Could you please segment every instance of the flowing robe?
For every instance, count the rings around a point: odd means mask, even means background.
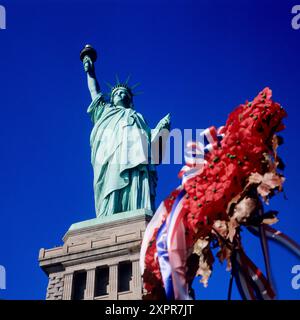
[[[130,108],[126,108],[119,106],[114,106],[106,102],[101,92],[91,103],[87,111],[90,115],[94,126],[90,136],[91,154],[91,161],[94,172],[94,192],[96,213],[97,217],[111,215],[117,213],[139,209],[148,209],[154,211],[155,191],[157,183],[157,176],[155,164],[151,164],[151,130],[146,123],[142,115]]]

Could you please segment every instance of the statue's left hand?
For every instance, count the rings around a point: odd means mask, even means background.
[[[157,129],[159,129],[159,131],[163,129],[170,130],[171,122],[171,117],[169,112],[163,119],[161,119],[157,126]]]

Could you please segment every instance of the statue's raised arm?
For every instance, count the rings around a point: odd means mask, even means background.
[[[86,45],[84,49],[80,52],[80,57],[83,63],[84,69],[87,74],[87,78],[88,86],[91,96],[92,100],[94,100],[100,92],[100,86],[98,82],[96,77],[95,70],[94,62],[95,62],[97,58],[97,54],[95,49],[90,45]]]

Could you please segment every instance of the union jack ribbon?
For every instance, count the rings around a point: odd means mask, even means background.
[[[233,270],[233,274],[235,278],[238,289],[241,295],[244,300],[273,300],[275,297],[275,293],[272,288],[269,281],[265,277],[262,272],[250,259],[245,253],[243,249],[236,249],[232,260]]]
[[[184,189],[180,186],[177,190],[179,192],[171,209],[166,220],[161,225],[157,234],[156,239],[157,256],[164,285],[166,296],[168,300],[189,300],[191,299],[188,293],[188,285],[185,278],[186,268],[187,250],[185,240],[185,229],[182,220],[182,215],[185,213],[182,205],[184,197],[186,193]]]
[[[162,202],[164,209],[167,214],[167,218],[162,223],[158,231],[156,238],[156,245],[157,255],[163,282],[167,299],[172,301],[174,298],[174,293],[172,277],[172,272],[171,265],[169,260],[169,256],[167,242],[167,237],[171,214],[172,210],[167,211],[167,207],[165,204],[166,200]],[[180,195],[182,191],[182,187],[180,186],[176,189]],[[177,201],[178,194],[177,196],[175,201]]]
[[[262,224],[258,226],[248,226],[247,228],[251,233],[260,238],[261,243],[266,266],[267,278],[265,278],[261,271],[255,265],[245,254],[243,251],[238,251],[233,257],[233,274],[239,291],[243,299],[252,300],[270,300],[275,299],[274,285],[272,286],[268,247],[267,244],[267,240],[271,240],[275,241],[286,248],[298,257],[300,257],[300,245],[283,233],[269,226],[269,225]]]
[[[166,240],[167,234],[167,227],[169,220],[169,216],[166,221],[161,225],[158,231],[156,239],[156,246],[158,261],[160,266],[160,270],[161,274],[167,299],[169,300],[173,300],[174,298],[174,294],[172,278],[172,273],[171,266],[169,260],[168,249],[166,245],[167,244]]]
[[[297,243],[292,239],[285,234],[280,231],[273,228],[268,225],[263,225],[267,239],[274,241],[281,245],[287,249],[292,253],[298,257],[300,257],[300,245]],[[259,236],[259,227],[255,226],[248,226],[247,228],[250,232],[256,236]]]
[[[266,272],[267,278],[270,284],[270,285],[273,289],[275,288],[272,277],[270,260],[269,249],[266,232],[265,225],[261,223],[258,227],[259,237],[263,254]],[[258,211],[258,215],[262,220],[264,216],[264,213],[263,204],[261,200],[259,200],[260,203]]]
[[[179,178],[182,179],[182,186],[189,179],[201,173],[201,171],[205,163],[207,163],[206,158],[207,154],[213,150],[218,149],[221,145],[220,143],[224,136],[224,126],[222,126],[217,129],[213,126],[211,126],[200,133],[199,141],[189,141],[186,146],[185,153],[185,165],[180,171],[178,175]]]
[[[237,259],[237,252],[233,252],[233,255],[231,259],[232,263],[232,275],[235,280],[237,287],[238,290],[243,300],[255,300],[255,295],[254,290],[250,282],[250,278],[249,274],[245,273],[245,272],[242,265],[241,265]],[[231,291],[230,293],[230,297],[229,295],[228,300],[232,299],[231,298]]]
[[[167,214],[167,210],[164,202],[162,202],[149,222],[146,229],[145,230],[142,243],[141,245],[140,256],[140,266],[141,274],[143,275],[145,268],[145,260],[148,246],[153,236],[155,230],[159,228],[161,226],[163,219],[163,217]]]
[[[166,241],[167,245],[169,260],[171,267],[173,288],[174,292],[174,300],[191,300],[188,291],[189,290],[188,285],[186,278],[187,266],[186,267],[187,255],[186,238],[185,231],[185,227],[183,221],[183,217],[186,213],[183,205],[184,197],[186,192],[183,188],[177,197],[172,209],[170,215]]]

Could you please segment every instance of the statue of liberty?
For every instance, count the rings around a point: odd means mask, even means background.
[[[100,217],[112,215],[117,213],[141,209],[155,210],[155,200],[157,180],[156,165],[153,161],[153,151],[151,147],[158,138],[162,130],[170,128],[170,118],[169,114],[160,121],[154,130],[150,129],[142,115],[133,109],[133,89],[128,84],[128,80],[122,83],[118,80],[116,85],[111,87],[110,98],[108,102],[101,90],[95,74],[94,62],[97,58],[97,52],[88,44],[81,52],[80,56],[87,74],[88,87],[91,95],[92,101],[87,110],[94,125],[90,136],[91,154],[91,161],[94,173],[94,192],[96,215]]]

